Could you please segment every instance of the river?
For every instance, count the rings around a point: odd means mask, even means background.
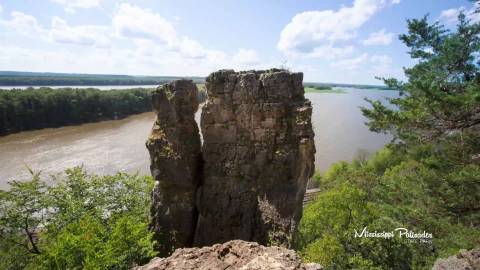
[[[0,188],[5,188],[7,181],[26,179],[29,175],[26,165],[36,171],[42,171],[43,176],[60,173],[65,169],[75,166],[82,165],[90,172],[98,174],[110,174],[120,171],[132,173],[149,174],[149,156],[144,144],[154,120],[154,114],[150,112],[129,117],[121,120],[109,121],[57,128],[29,131],[9,135],[0,138]],[[313,109],[312,121],[314,126],[316,150],[315,160],[316,168],[321,171],[325,171],[332,163],[342,160],[351,161],[360,151],[375,152],[390,140],[389,136],[370,132],[364,124],[365,120],[358,107],[367,104],[363,98],[379,99],[396,96],[397,91],[346,89],[344,93],[307,93],[306,97],[312,101]],[[199,120],[200,112],[197,112],[196,119]]]

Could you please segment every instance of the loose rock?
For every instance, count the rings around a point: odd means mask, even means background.
[[[221,244],[217,244],[210,247],[177,249],[169,258],[154,258],[147,265],[135,268],[138,270],[168,270],[217,269],[274,270],[320,270],[324,268],[317,264],[303,264],[300,258],[294,251],[279,247],[266,247],[255,243],[236,240]]]

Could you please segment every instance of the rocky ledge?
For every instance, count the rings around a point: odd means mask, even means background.
[[[467,251],[463,250],[456,255],[449,257],[445,259],[438,259],[435,264],[432,270],[480,270],[480,248]]]
[[[319,270],[324,269],[318,264],[304,264],[296,253],[292,250],[274,246],[266,247],[253,242],[248,242],[240,240],[235,240],[220,244],[216,244],[212,246],[199,248],[189,248],[177,249],[170,257],[164,258],[154,258],[146,265],[135,268],[138,270],[162,270],[211,269],[247,269],[251,270],[262,269],[303,270]]]

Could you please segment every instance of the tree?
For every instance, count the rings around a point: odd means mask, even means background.
[[[362,108],[362,112],[369,120],[368,125],[372,131],[392,133],[394,141],[367,160],[355,160],[351,163],[341,162],[333,165],[321,176],[317,178],[322,191],[316,200],[306,208],[299,228],[298,247],[306,260],[319,261],[328,269],[430,269],[437,258],[450,256],[462,249],[469,249],[480,246],[480,146],[480,76],[479,72],[480,24],[468,22],[464,14],[460,14],[456,31],[448,30],[438,23],[429,24],[427,17],[407,21],[409,32],[399,37],[410,49],[410,56],[418,61],[414,66],[405,70],[407,81],[401,82],[395,79],[384,79],[389,86],[400,90],[401,97],[390,99],[390,105],[370,100],[371,108]],[[431,241],[409,243],[401,239],[354,239],[352,230],[358,230],[365,227],[370,230],[389,231],[400,226],[417,232],[428,231],[434,235]]]
[[[152,235],[148,228],[150,198],[149,194],[152,187],[152,178],[120,173],[112,176],[99,176],[87,174],[81,167],[66,170],[66,177],[52,177],[52,184],[48,186],[41,179],[39,173],[32,173],[32,180],[24,182],[14,181],[9,183],[11,189],[0,192],[0,235],[2,239],[0,246],[0,253],[4,259],[0,262],[0,269],[75,269],[79,268],[94,269],[129,269],[135,264],[145,263],[154,255]]]
[[[460,14],[456,31],[451,32],[438,23],[429,24],[426,16],[421,19],[407,20],[409,33],[399,37],[410,50],[410,56],[418,61],[416,65],[405,70],[408,81],[403,83],[395,79],[387,79],[383,80],[390,86],[401,91],[403,97],[390,99],[394,108],[390,108],[378,101],[370,101],[373,109],[363,108],[362,111],[366,117],[370,119],[368,125],[372,131],[381,132],[391,132],[395,138],[407,143],[421,143],[435,141],[448,137],[457,136],[478,136],[480,120],[480,81],[478,55],[480,51],[480,23],[470,23],[464,14]]]

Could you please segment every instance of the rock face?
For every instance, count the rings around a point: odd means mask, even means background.
[[[201,146],[198,127],[193,116],[198,109],[197,96],[197,89],[191,80],[179,80],[158,88],[153,94],[152,101],[157,117],[146,145],[151,157],[151,172],[156,182],[152,194],[152,221],[151,226],[159,243],[163,244],[159,246],[161,254],[167,254],[176,248],[181,247],[192,246],[196,221],[198,216],[195,204],[196,190],[200,180],[199,170],[201,162],[200,151]]]
[[[217,244],[211,247],[178,249],[169,258],[154,258],[148,265],[135,268],[138,270],[169,270],[214,269],[227,269],[264,270],[268,269],[289,270],[322,270],[321,266],[317,264],[303,264],[300,258],[294,251],[278,247],[265,247],[256,243],[246,242],[240,240],[236,240],[221,244]]]
[[[438,259],[433,266],[432,270],[480,270],[480,248],[479,248],[468,251],[463,251],[456,255],[450,257],[446,259]]]
[[[231,70],[222,70],[209,75],[206,82],[207,101],[203,108],[201,119],[202,134],[204,142],[200,153],[200,137],[194,120],[194,114],[198,105],[194,99],[196,89],[193,83],[185,81],[176,82],[159,89],[154,95],[154,105],[158,116],[147,144],[152,162],[151,169],[156,182],[153,193],[152,226],[157,235],[162,236],[160,244],[168,246],[162,251],[168,251],[178,247],[203,246],[238,239],[257,242],[266,245],[274,244],[290,248],[302,211],[302,204],[307,182],[314,172],[314,155],[315,151],[311,121],[312,108],[310,102],[304,98],[304,90],[302,84],[303,74],[273,69],[266,71],[235,72]]]
[[[275,244],[290,247],[293,233],[301,217],[303,200],[307,181],[314,173],[314,155],[315,151],[311,121],[312,108],[310,102],[304,98],[304,91],[302,83],[303,74],[280,70],[236,72],[230,70],[222,70],[207,76],[206,85],[208,98],[202,112],[201,125],[204,142],[202,149],[204,164],[204,178],[199,192],[198,209],[200,214],[196,231],[194,244],[198,246],[209,245],[235,239],[258,242],[262,244]]]

